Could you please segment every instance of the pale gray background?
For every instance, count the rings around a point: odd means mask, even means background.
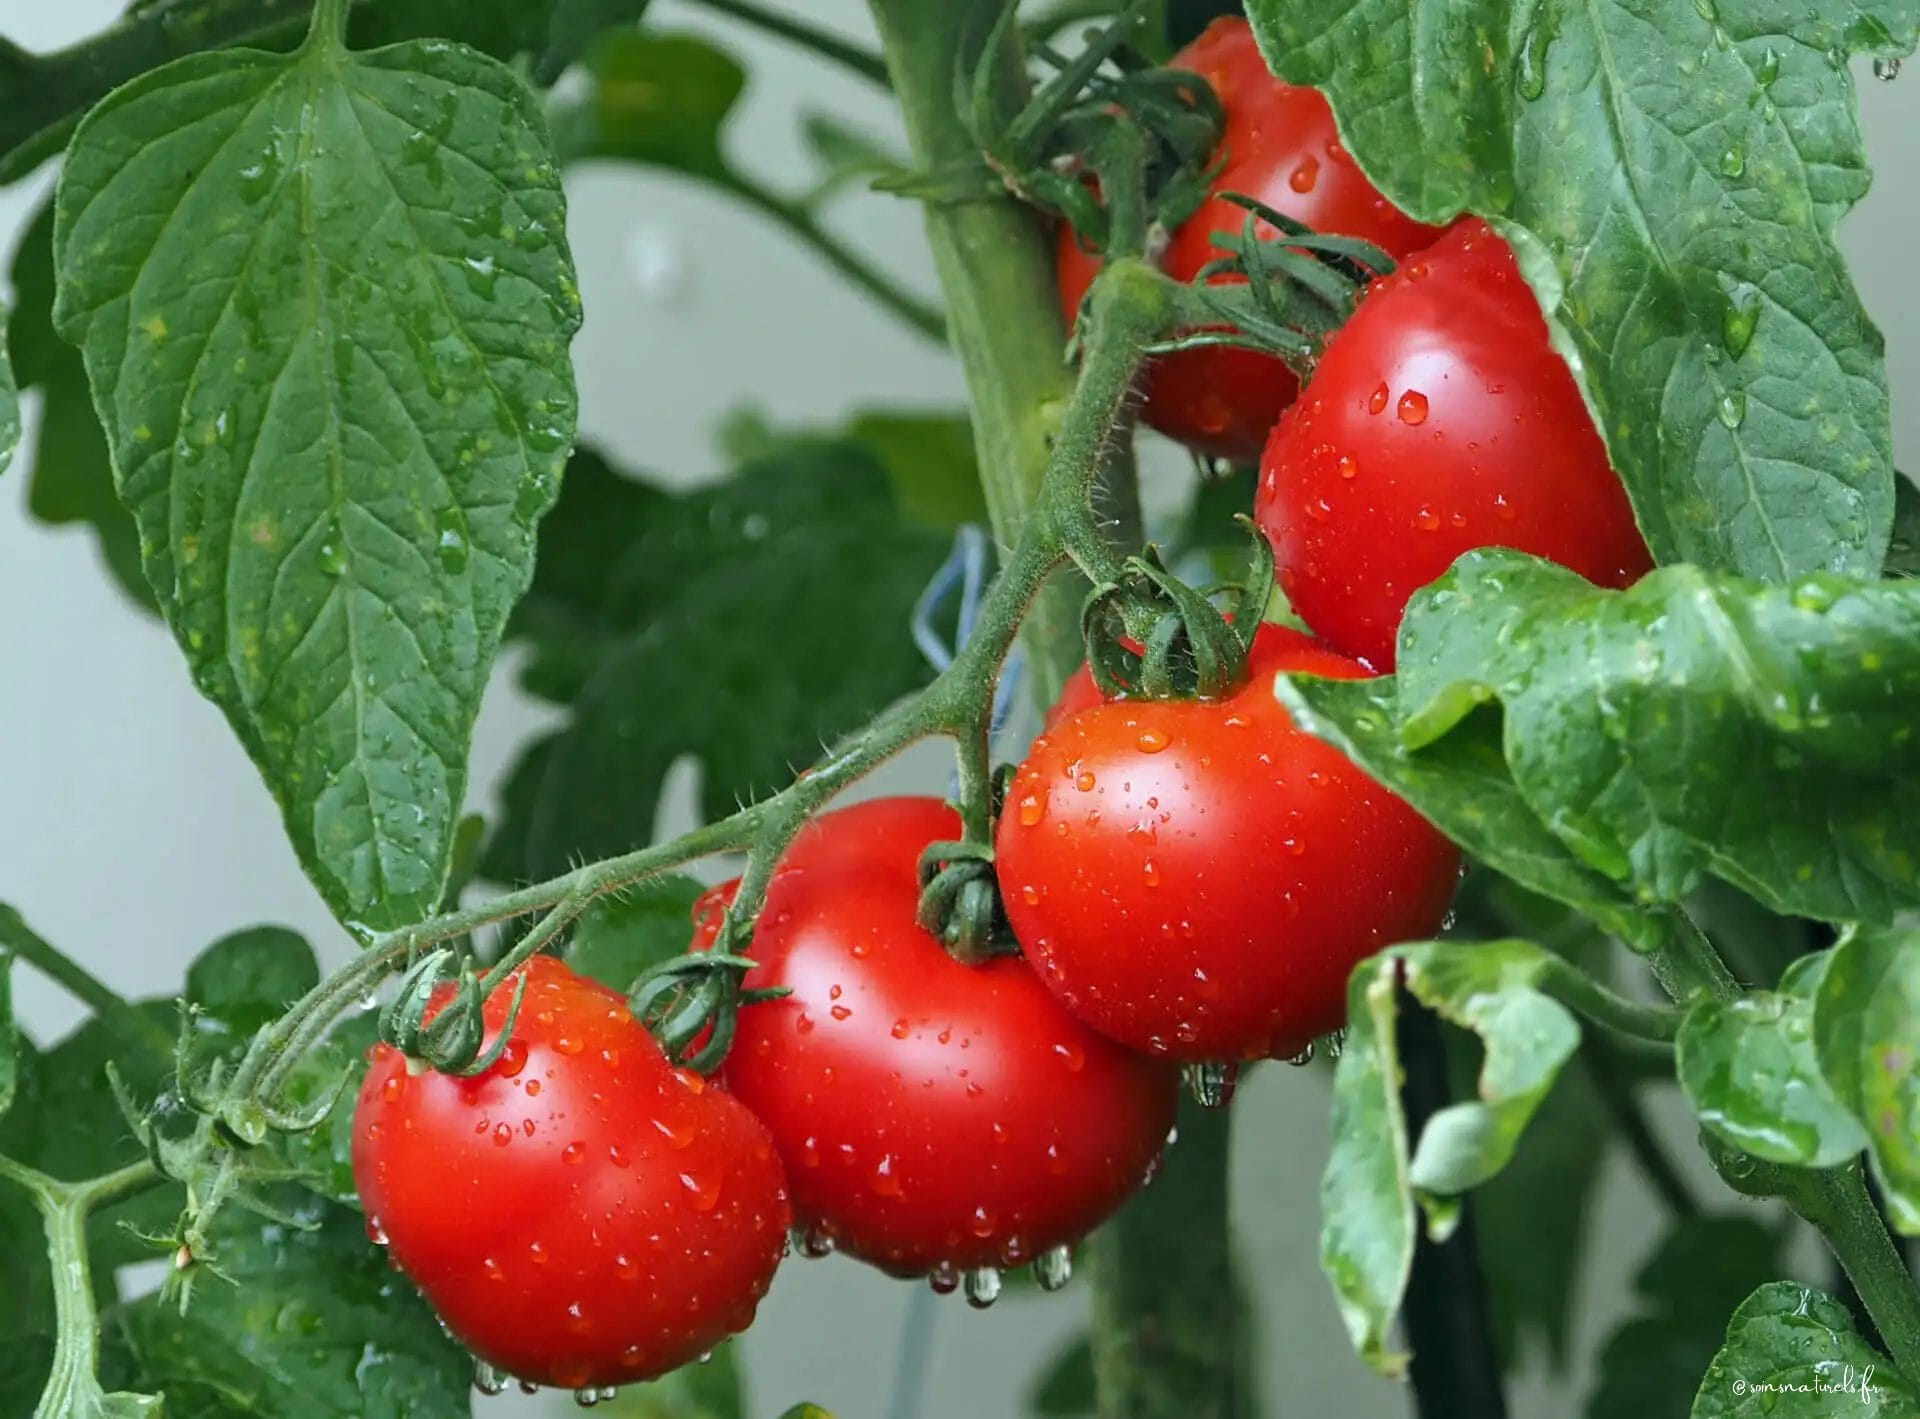
[[[194,693],[179,653],[158,623],[131,611],[105,576],[85,530],[48,530],[25,515],[25,466],[0,485],[0,898],[117,987],[134,994],[173,993],[189,957],[238,924],[275,920],[303,929],[333,961],[350,949],[295,865],[270,801],[218,713]],[[711,428],[727,410],[752,403],[780,422],[829,422],[858,405],[957,403],[962,384],[950,358],[892,322],[767,223],[697,185],[655,173],[608,167],[571,173],[572,233],[588,321],[574,349],[582,393],[582,434],[632,466],[684,481],[712,474]],[[1325,1076],[1277,1067],[1260,1071],[1237,1100],[1236,1210],[1248,1266],[1260,1289],[1262,1369],[1270,1416],[1400,1416],[1405,1395],[1353,1360],[1316,1264],[1317,1181],[1328,1137]],[[848,1419],[890,1419],[889,1389],[908,1286],[839,1260],[786,1266],[745,1345],[756,1419],[809,1397]],[[1879,185],[1847,225],[1844,245],[1888,341],[1892,387],[1911,390],[1920,371],[1920,304],[1911,275],[1920,193],[1911,140],[1920,121],[1920,81],[1874,83],[1861,67],[1863,107]],[[1056,1298],[1014,1298],[981,1315],[953,1299],[937,1307],[925,1419],[990,1419],[1015,1415],[1032,1374],[1086,1311],[1079,1285]],[[730,134],[731,153],[783,187],[808,178],[794,118],[820,108],[893,132],[886,101],[833,71],[678,0],[657,0],[653,22],[719,36],[747,62],[753,77]],[[1572,1377],[1528,1376],[1513,1395],[1517,1417],[1567,1415],[1588,1386],[1591,1356],[1628,1301],[1628,1279],[1660,1225],[1658,1205],[1637,1177],[1617,1163],[1606,1172],[1599,1205],[1605,1236],[1582,1283],[1582,1322]],[[884,196],[856,192],[835,208],[835,227],[891,267],[933,288],[914,207]],[[476,734],[471,803],[484,811],[517,747],[549,717],[497,674]],[[119,0],[0,0],[0,32],[31,49],[58,47],[111,22]],[[24,971],[18,1001],[31,1033],[50,1040],[77,1018],[72,1004]],[[47,173],[0,193],[0,226],[9,247],[51,179]],[[870,28],[859,0],[792,0],[818,20],[865,38]],[[1896,404],[1896,445],[1909,468],[1920,453],[1920,400]],[[937,789],[945,774],[939,759],[921,758],[895,770],[891,782]],[[1683,1121],[1663,1120],[1677,1152],[1694,1157]],[[520,1400],[480,1405],[482,1416],[523,1413]],[[1702,1196],[1723,1195],[1702,1175]]]

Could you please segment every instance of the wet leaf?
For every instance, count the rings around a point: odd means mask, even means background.
[[[1913,1419],[1920,1414],[1920,1394],[1856,1332],[1850,1311],[1828,1294],[1789,1281],[1773,1281],[1763,1285],[1738,1307],[1727,1328],[1725,1343],[1711,1361],[1690,1410],[1691,1419],[1755,1419],[1772,1414],[1810,1419]]]
[[[1898,1231],[1920,1236],[1920,1045],[1920,932],[1862,930],[1845,939],[1831,952],[1824,973],[1808,985],[1813,997],[1813,1039],[1822,1072],[1837,1094],[1865,1125],[1870,1162],[1882,1186],[1890,1218]]]
[[[1831,958],[1821,954],[1798,965],[1780,993],[1757,991],[1727,1001],[1701,1000],[1690,1009],[1677,1038],[1677,1071],[1683,1089],[1702,1125],[1739,1150],[1773,1162],[1820,1168],[1834,1167],[1859,1153],[1867,1144],[1865,1129],[1824,1078],[1815,1052],[1812,995]]]
[[[1416,1198],[1435,1233],[1449,1231],[1455,1212],[1448,1200],[1498,1173],[1512,1156],[1521,1133],[1579,1040],[1579,1026],[1565,1007],[1533,987],[1556,959],[1527,941],[1506,940],[1486,943],[1433,942],[1394,947],[1357,966],[1349,986],[1349,1031],[1335,1074],[1332,1150],[1322,1183],[1321,1261],[1357,1350],[1368,1364],[1383,1374],[1400,1375],[1409,1357],[1388,1349],[1388,1331],[1407,1284],[1413,1254]],[[1396,994],[1401,985],[1445,1019],[1479,1034],[1486,1050],[1475,1099],[1452,1104],[1434,1115],[1416,1144],[1409,1140],[1399,1092],[1400,1068],[1395,1034]]]
[[[164,1391],[168,1413],[234,1419],[467,1419],[472,1360],[460,1345],[441,1331],[431,1312],[367,1238],[357,1213],[312,1199],[304,1214],[315,1230],[301,1231],[229,1210],[215,1237],[216,1255],[233,1285],[212,1278],[195,1287],[187,1313],[155,1295],[122,1308],[110,1318],[115,1340],[142,1384]]]
[[[235,1037],[246,1038],[275,1018],[319,982],[320,972],[311,947],[299,933],[278,926],[260,926],[231,933],[206,948],[188,968],[185,994],[188,1001]]]
[[[1577,372],[1656,556],[1783,582],[1820,569],[1874,575],[1886,546],[1894,496],[1882,340],[1861,306],[1833,237],[1836,223],[1868,187],[1848,55],[1910,53],[1920,12],[1906,0],[1786,8],[1766,0],[1699,0],[1692,4],[1475,0],[1419,11],[1398,0],[1249,0],[1248,14],[1277,74],[1327,91],[1352,154],[1392,199],[1422,219],[1439,222],[1466,208],[1502,220]]]
[[[1376,680],[1360,691],[1299,680],[1281,695],[1460,841],[1530,888],[1586,910],[1610,929],[1642,943],[1658,918],[1621,912],[1620,897],[1649,906],[1677,903],[1710,875],[1725,880],[1781,914],[1882,922],[1920,901],[1920,820],[1914,808],[1920,763],[1909,707],[1920,688],[1920,587],[1911,582],[1862,583],[1815,575],[1783,589],[1685,567],[1662,568],[1625,592],[1601,591],[1563,569],[1510,551],[1471,552],[1412,602],[1401,630],[1398,681]]]
[[[140,77],[96,108],[76,134],[61,181],[55,222],[56,325],[81,346],[113,456],[119,494],[139,523],[145,571],[202,690],[224,710],[278,798],[301,861],[341,918],[374,929],[417,919],[438,902],[463,796],[471,724],[500,631],[531,570],[535,524],[551,502],[574,429],[575,397],[566,348],[579,319],[557,177],[535,101],[511,70],[465,47],[435,40],[350,55],[319,43],[290,56],[238,52],[193,56]]]

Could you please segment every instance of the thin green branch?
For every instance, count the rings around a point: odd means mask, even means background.
[[[747,0],[695,0],[708,8],[741,21],[838,65],[860,78],[883,89],[889,88],[889,77],[884,59],[878,54],[805,20]]]
[[[1584,971],[1555,955],[1538,983],[1542,991],[1593,1021],[1631,1038],[1653,1043],[1671,1043],[1676,1037],[1686,1012],[1672,1005],[1636,1002],[1609,990]]]
[[[942,342],[946,335],[946,320],[938,307],[907,290],[883,274],[823,227],[809,206],[771,190],[750,177],[730,169],[718,181],[724,189],[773,220],[897,317],[928,339]]]
[[[105,1175],[76,1182],[63,1182],[8,1158],[0,1157],[0,1176],[29,1191],[43,1220],[55,1302],[56,1332],[53,1362],[33,1419],[62,1419],[101,1412],[103,1398],[97,1376],[99,1326],[92,1284],[86,1229],[90,1212],[164,1180],[147,1159]]]
[[[0,903],[0,951],[7,951],[28,963],[98,1015],[126,1045],[170,1062],[175,1044],[168,1030],[139,1010],[63,952],[32,930],[14,908]]]

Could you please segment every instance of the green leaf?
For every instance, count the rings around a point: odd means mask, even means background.
[[[535,80],[548,86],[584,53],[605,30],[617,24],[633,24],[643,19],[649,0],[552,0],[547,46],[535,67]]]
[[[1812,995],[1831,958],[1824,955],[1809,958],[1795,969],[1796,988],[1779,993],[1755,991],[1728,1001],[1702,1000],[1689,1009],[1676,1041],[1679,1081],[1701,1123],[1733,1147],[1771,1162],[1830,1169],[1858,1154],[1867,1144],[1865,1129],[1823,1077],[1814,1047]]]
[[[1033,1387],[1029,1401],[1029,1412],[1039,1419],[1086,1419],[1096,1413],[1097,1399],[1093,1351],[1090,1337],[1083,1332],[1072,1337],[1048,1362]]]
[[[1851,1313],[1839,1302],[1817,1290],[1786,1280],[1764,1284],[1739,1306],[1728,1325],[1724,1344],[1712,1359],[1690,1410],[1691,1419],[1753,1419],[1776,1414],[1796,1419],[1913,1419],[1920,1414],[1920,1396],[1892,1365],[1857,1333]]]
[[[780,1419],[836,1419],[828,1410],[811,1403],[802,1403],[786,1410]]]
[[[1373,776],[1409,802],[1467,852],[1533,892],[1575,908],[1638,949],[1650,949],[1660,939],[1659,917],[1642,909],[1621,887],[1581,862],[1536,815],[1517,786],[1503,756],[1499,720],[1488,712],[1466,718],[1445,738],[1412,753],[1402,741],[1396,721],[1401,700],[1391,677],[1352,681],[1280,677],[1274,691],[1300,728],[1335,745]]]
[[[1920,931],[1860,931],[1844,939],[1833,951],[1824,973],[1813,987],[1813,1039],[1821,1070],[1841,1100],[1865,1123],[1869,1158],[1884,1192],[1889,1215],[1897,1231],[1920,1236],[1920,1040]]]
[[[1896,476],[1893,525],[1884,574],[1890,577],[1920,577],[1920,489],[1909,476],[1903,473]]]
[[[260,926],[231,933],[209,946],[187,969],[185,999],[237,1037],[247,1037],[275,1018],[320,981],[320,972],[312,949],[298,932],[278,926]]]
[[[383,1254],[366,1240],[360,1216],[314,1199],[303,1217],[316,1225],[312,1231],[294,1230],[229,1210],[216,1238],[221,1265],[234,1284],[209,1279],[196,1288],[186,1314],[154,1295],[124,1308],[111,1319],[142,1384],[165,1391],[168,1412],[234,1419],[467,1419],[472,1360],[439,1326],[425,1303],[386,1266]]]
[[[1327,91],[1351,152],[1393,201],[1429,221],[1466,209],[1500,217],[1555,325],[1556,344],[1574,363],[1655,555],[1781,582],[1821,569],[1873,575],[1886,548],[1893,498],[1888,407],[1881,339],[1861,307],[1834,241],[1834,226],[1868,186],[1847,55],[1911,52],[1920,12],[1907,0],[1787,8],[1768,0],[1703,0],[1650,7],[1625,0],[1462,0],[1430,18],[1397,0],[1249,0],[1248,13],[1276,74]]]
[[[1356,1348],[1367,1363],[1385,1375],[1402,1374],[1407,1357],[1387,1349],[1388,1328],[1407,1284],[1414,1245],[1414,1202],[1418,1196],[1436,1235],[1449,1231],[1456,1212],[1448,1200],[1495,1175],[1513,1155],[1518,1137],[1579,1040],[1579,1025],[1564,1007],[1534,987],[1556,959],[1528,941],[1506,940],[1486,943],[1428,942],[1390,948],[1357,967],[1349,984],[1349,1033],[1335,1075],[1333,1146],[1322,1184],[1321,1267],[1330,1280]],[[1486,1050],[1475,1100],[1451,1105],[1434,1115],[1411,1153],[1399,1092],[1400,1067],[1395,1039],[1396,993],[1401,983],[1421,1002],[1480,1036]]]
[[[750,406],[732,411],[722,422],[719,441],[723,453],[735,463],[808,456],[810,451],[839,442],[854,443],[881,466],[891,484],[902,515],[911,522],[948,533],[967,523],[985,523],[988,515],[973,444],[970,420],[965,410],[878,408],[857,411],[843,426],[834,429],[782,430],[771,426],[760,412]]]
[[[1584,1411],[1585,1419],[1639,1419],[1680,1413],[1721,1342],[1727,1316],[1754,1287],[1780,1273],[1785,1233],[1736,1215],[1701,1215],[1676,1222],[1634,1278],[1639,1307],[1606,1340],[1595,1367],[1597,1379]]]
[[[592,459],[577,459],[560,506],[542,533],[539,571],[515,630],[531,641],[528,687],[572,706],[566,726],[529,750],[513,774],[485,870],[496,881],[546,877],[579,859],[612,855],[651,840],[664,775],[686,755],[701,766],[699,808],[711,818],[785,782],[832,741],[929,677],[907,631],[913,603],[945,553],[947,540],[903,521],[873,455],[849,441],[809,440],[760,459],[720,485],[673,497],[621,479]]]
[[[21,440],[21,422],[15,373],[7,353],[5,308],[0,306],[0,474],[4,474],[12,462]]]
[[[691,907],[705,888],[689,877],[675,876],[651,880],[620,894],[598,898],[574,924],[566,958],[573,969],[624,993],[640,974],[656,963],[685,954],[692,939]]]
[[[57,326],[81,347],[113,454],[118,490],[140,525],[145,569],[202,690],[222,708],[274,791],[303,864],[339,916],[372,930],[415,920],[438,902],[464,791],[472,719],[502,627],[531,570],[535,523],[551,502],[575,418],[567,344],[579,321],[558,182],[535,101],[512,71],[462,46],[434,41],[351,55],[317,43],[288,58],[251,52],[194,56],[134,80],[89,115],[71,145],[56,210]]]
[[[698,37],[625,29],[600,34],[582,57],[587,82],[563,86],[548,104],[556,151],[567,161],[590,157],[618,159],[659,166],[732,186],[732,172],[721,150],[721,131],[745,87],[745,71],[730,56]]]
[[[1916,855],[1920,760],[1909,708],[1920,685],[1920,586],[1910,582],[1863,584],[1820,575],[1780,589],[1685,567],[1662,568],[1625,592],[1602,591],[1558,566],[1499,549],[1466,554],[1445,577],[1416,595],[1401,628],[1398,684],[1374,683],[1364,705],[1309,691],[1322,723],[1344,708],[1341,733],[1397,739],[1400,751],[1432,772],[1385,777],[1448,830],[1461,818],[1514,807],[1507,783],[1495,772],[1476,777],[1435,752],[1461,736],[1485,744],[1489,703],[1502,710],[1500,754],[1513,788],[1538,824],[1582,865],[1647,904],[1677,902],[1709,875],[1726,880],[1777,912],[1835,921],[1884,921],[1920,900]],[[1532,888],[1570,902],[1573,896],[1492,852],[1491,861]]]

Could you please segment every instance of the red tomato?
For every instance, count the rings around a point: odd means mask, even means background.
[[[1161,264],[1177,280],[1192,280],[1204,265],[1226,254],[1213,245],[1215,233],[1240,234],[1247,212],[1217,195],[1228,191],[1250,196],[1317,231],[1366,238],[1398,258],[1429,243],[1439,231],[1408,218],[1377,191],[1341,144],[1329,105],[1318,91],[1290,85],[1270,75],[1245,19],[1219,18],[1168,63],[1170,67],[1200,74],[1213,88],[1225,110],[1225,125],[1216,159],[1225,159],[1208,199],[1172,233]],[[1183,352],[1154,361],[1145,385],[1144,417],[1152,427],[1207,454],[1248,463],[1257,457],[1276,418],[1297,394],[1297,378],[1279,359],[1242,348],[1218,347]],[[1101,262],[1083,249],[1072,230],[1062,228],[1057,263],[1064,311],[1071,322]]]
[[[1398,622],[1411,595],[1470,549],[1496,544],[1549,558],[1604,586],[1627,586],[1653,565],[1628,501],[1568,368],[1550,346],[1547,327],[1506,243],[1478,219],[1464,224],[1375,286],[1323,356],[1305,395],[1277,424],[1265,452],[1254,511],[1276,554],[1278,578],[1297,614],[1330,644],[1383,670],[1392,668]]]
[[[782,1169],[765,1128],[737,1101],[691,1072],[674,1069],[620,996],[549,957],[534,957],[524,969],[530,982],[512,1040],[498,1063],[472,1079],[409,1071],[404,1056],[387,1044],[375,1047],[354,1117],[353,1168],[371,1235],[388,1240],[393,1258],[474,1354],[522,1379],[574,1388],[644,1381],[688,1362],[749,1324],[783,1254],[790,1215]],[[504,983],[485,1004],[491,1038],[504,1025],[512,985]]]
[[[968,967],[957,962],[915,920],[918,854],[931,841],[959,837],[959,816],[934,798],[875,800],[823,815],[803,829],[775,874],[749,950],[761,964],[745,977],[748,987],[786,985],[793,995],[744,1009],[722,1074],[729,1089],[765,1121],[788,1168],[797,1219],[843,1249],[900,1276],[1015,1263],[1079,1239],[1146,1180],[1174,1120],[1177,1083],[1171,1070],[1118,1048],[1069,1017],[1017,956]],[[713,936],[715,914],[696,909],[697,947]]]
[[[1074,1016],[1136,1050],[1187,1060],[1286,1057],[1344,1021],[1347,979],[1354,964],[1390,943],[1429,936],[1440,924],[1457,878],[1457,854],[1444,837],[1332,747],[1296,729],[1271,692],[1275,674],[1291,670],[1337,678],[1363,678],[1365,669],[1287,627],[1264,626],[1254,645],[1248,685],[1223,701],[1118,701],[1087,708],[1053,725],[1035,744],[1010,786],[995,840],[997,869],[1009,919],[1036,970]]]

